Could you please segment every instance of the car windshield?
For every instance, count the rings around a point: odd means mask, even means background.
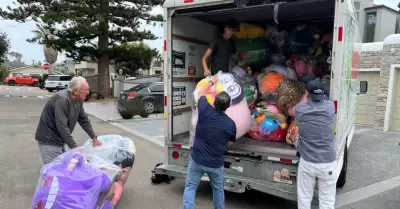
[[[147,83],[145,84],[140,84],[133,87],[127,90],[127,92],[132,92],[139,91],[145,88],[150,86],[151,85]]]

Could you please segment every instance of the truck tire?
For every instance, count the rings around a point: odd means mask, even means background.
[[[8,84],[10,86],[15,86],[15,81],[9,81]]]
[[[348,158],[347,141],[346,142],[346,143],[344,151],[344,156],[342,169],[340,173],[339,177],[337,181],[336,187],[338,188],[342,188],[345,185],[346,181],[347,170]]]
[[[47,88],[48,92],[53,92],[53,89],[48,89]]]

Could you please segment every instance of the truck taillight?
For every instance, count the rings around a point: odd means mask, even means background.
[[[167,96],[164,96],[164,105],[166,108],[167,104]]]
[[[175,151],[172,153],[173,160],[174,159],[178,159],[180,157],[179,152]]]
[[[335,114],[337,113],[337,104],[338,106],[337,100],[332,101],[334,102]]]

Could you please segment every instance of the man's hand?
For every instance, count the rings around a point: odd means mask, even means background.
[[[218,81],[218,76],[216,76],[214,75],[211,80],[213,84],[216,84],[219,80]]]
[[[93,147],[102,146],[102,143],[96,138],[94,138],[93,141]]]
[[[204,76],[206,77],[210,75],[211,75],[211,71],[207,68],[205,69],[204,70]]]

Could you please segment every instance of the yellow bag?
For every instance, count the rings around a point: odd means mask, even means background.
[[[235,38],[240,39],[247,39],[258,38],[264,36],[264,30],[262,27],[250,24],[244,23],[240,23],[240,31],[234,34]]]

